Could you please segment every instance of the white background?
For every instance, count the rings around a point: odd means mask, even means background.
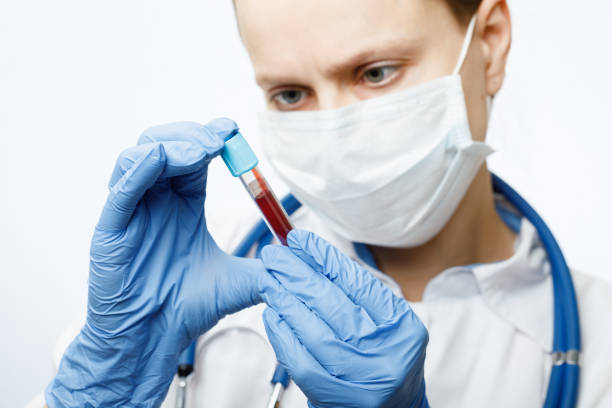
[[[134,143],[141,131],[152,125],[177,120],[206,121],[219,115],[235,118],[256,146],[254,113],[263,106],[249,63],[238,37],[229,0],[132,1],[34,0],[14,1],[0,0],[0,367],[0,407],[22,406],[46,385],[52,375],[51,356],[54,342],[66,326],[84,316],[90,238],[106,194],[106,184],[118,152]],[[514,16],[514,41],[504,92],[497,98],[489,141],[499,150],[490,160],[491,167],[522,192],[550,223],[573,266],[612,281],[610,262],[612,220],[610,215],[612,160],[611,154],[612,92],[612,4],[603,0],[518,0],[509,2]],[[238,182],[234,181],[220,162],[216,162],[210,177],[208,214],[235,208],[253,210]]]

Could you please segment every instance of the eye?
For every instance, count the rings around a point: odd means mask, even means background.
[[[380,66],[371,68],[364,72],[363,79],[368,82],[374,84],[379,84],[384,82],[394,75],[397,71],[397,67],[393,66]]]
[[[285,106],[295,105],[299,103],[303,99],[305,95],[305,91],[296,89],[288,89],[290,90],[285,90],[278,93],[272,96],[273,100],[280,105]]]

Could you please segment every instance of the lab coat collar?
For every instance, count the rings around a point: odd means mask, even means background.
[[[478,284],[482,298],[490,309],[540,345],[547,352],[552,352],[553,315],[552,282],[547,255],[541,243],[534,226],[527,220],[523,218],[521,225],[521,229],[514,256],[504,261],[475,266],[472,270]]]
[[[552,282],[550,278],[550,268],[547,256],[541,244],[536,230],[529,221],[523,219],[515,247],[515,254],[507,260],[485,264],[453,267],[442,272],[430,281],[424,290],[422,303],[425,307],[428,303],[439,302],[449,302],[476,296],[480,296],[490,310],[541,346],[545,351],[550,352],[552,344],[553,322]],[[373,274],[394,291],[395,295],[402,296],[400,287],[393,279],[376,269],[366,266]]]

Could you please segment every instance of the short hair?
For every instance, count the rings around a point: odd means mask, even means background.
[[[476,12],[481,4],[482,0],[445,0],[453,12],[453,13],[460,23],[467,24],[471,18]],[[235,9],[235,0],[231,0]]]
[[[467,24],[471,18],[477,11],[482,1],[483,0],[445,0],[449,6],[460,23]]]

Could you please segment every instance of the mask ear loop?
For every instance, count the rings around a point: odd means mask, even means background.
[[[458,61],[453,71],[453,75],[458,75],[463,65],[467,55],[469,48],[471,44],[475,27],[476,19],[476,14],[471,19],[469,24]]]

